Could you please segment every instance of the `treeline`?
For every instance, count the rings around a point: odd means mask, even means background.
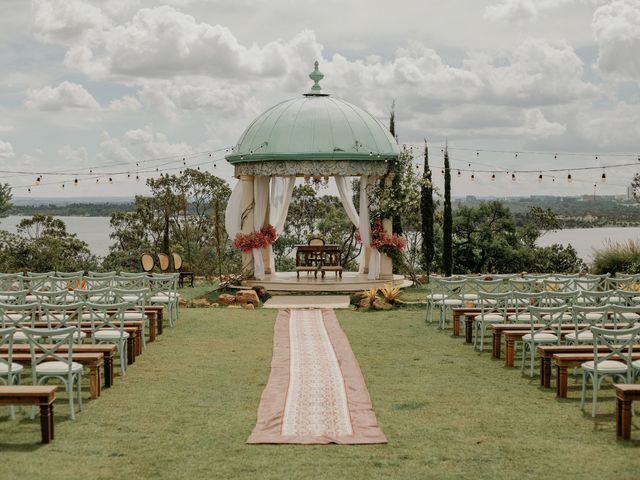
[[[52,216],[76,216],[99,217],[108,217],[117,212],[128,212],[133,211],[135,207],[133,202],[129,203],[80,203],[72,203],[65,205],[50,204],[46,205],[29,205],[19,206],[13,205],[8,212],[9,215],[26,216],[32,216],[38,214],[42,214]]]

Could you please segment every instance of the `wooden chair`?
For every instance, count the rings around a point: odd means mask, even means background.
[[[187,278],[190,280],[190,287],[194,287],[194,273],[190,271],[182,271],[183,263],[183,258],[176,252],[172,253],[173,265],[174,271],[179,273],[178,284],[180,288],[184,287],[184,279]]]
[[[164,253],[160,253],[156,254],[158,261],[158,266],[163,274],[169,271],[170,267],[170,259],[168,255]]]
[[[153,256],[147,253],[143,253],[140,258],[142,270],[147,273],[150,273],[153,269],[155,265],[155,262]]]

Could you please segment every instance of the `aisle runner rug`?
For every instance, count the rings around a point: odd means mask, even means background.
[[[378,426],[367,389],[359,367],[346,336],[340,327],[333,310],[292,310],[280,310],[275,324],[273,356],[269,381],[262,395],[258,411],[257,425],[246,443],[351,444],[363,444],[386,443],[386,438]]]

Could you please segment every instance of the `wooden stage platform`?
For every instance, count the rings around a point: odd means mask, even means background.
[[[375,288],[381,288],[386,284],[391,283],[401,288],[411,286],[411,282],[400,275],[394,275],[394,279],[372,281],[368,279],[366,274],[360,274],[356,272],[344,272],[342,278],[340,278],[332,273],[327,273],[323,280],[319,274],[316,279],[313,274],[301,273],[299,280],[294,272],[277,272],[279,273],[267,275],[264,280],[246,280],[241,283],[244,287],[262,286],[271,292],[355,292]]]

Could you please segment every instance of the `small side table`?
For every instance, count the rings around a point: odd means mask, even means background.
[[[193,288],[194,286],[194,273],[192,272],[179,272],[179,276],[178,283],[180,288],[184,288],[184,281],[185,279],[189,279],[189,286]]]

